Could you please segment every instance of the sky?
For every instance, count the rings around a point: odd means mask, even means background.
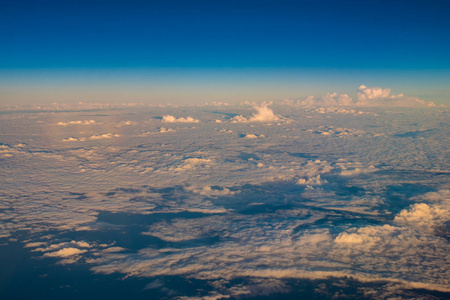
[[[3,0],[0,4],[0,104],[88,101],[93,102],[201,103],[207,101],[224,101],[302,99],[310,95],[323,95],[333,91],[355,95],[359,85],[389,87],[394,94],[401,93],[437,103],[449,104],[450,54],[450,4],[446,1],[332,1],[99,1],[17,1]]]

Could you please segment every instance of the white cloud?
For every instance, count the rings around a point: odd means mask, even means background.
[[[68,137],[70,138],[62,139],[63,142],[71,142],[80,141],[80,139],[73,137]]]
[[[61,122],[56,123],[56,125],[62,126],[75,125],[90,125],[99,124],[94,120],[87,120],[81,121],[83,120],[76,120],[78,121]]]
[[[171,115],[164,115],[162,118],[161,122],[172,123],[199,123],[200,121],[189,116],[185,118],[183,117],[177,118]]]
[[[18,153],[17,152],[14,148],[4,144],[0,144],[0,158],[9,158],[15,156],[13,155]]]
[[[173,132],[175,132],[175,130],[171,128],[160,127],[158,130],[160,133]]]
[[[61,257],[63,258],[75,255],[80,254],[87,252],[87,250],[83,250],[76,248],[71,247],[67,248],[64,248],[54,252],[45,253],[44,256],[53,257]]]
[[[312,96],[307,97],[307,99],[300,101],[296,102],[300,105],[307,106],[349,106],[354,104],[352,98],[346,94],[340,94],[340,95],[335,92],[333,93],[329,93],[323,97],[319,98]]]
[[[260,134],[246,133],[248,134],[243,134],[242,137],[246,139],[254,139],[266,137],[264,135]]]
[[[99,134],[93,135],[89,137],[81,137],[79,138],[71,137],[64,139],[61,140],[64,142],[72,142],[79,141],[96,140],[108,139],[120,137],[120,135],[119,134],[109,133],[105,133],[103,134]]]
[[[128,138],[113,139],[113,147],[97,142],[65,144],[53,142],[72,135],[75,141],[88,141],[90,136],[100,136],[110,130],[98,131],[96,125],[82,130],[83,139],[74,133],[61,136],[61,129],[50,136],[35,134],[45,128],[47,115],[34,114],[28,119],[25,114],[15,115],[24,127],[8,126],[10,114],[0,115],[3,142],[15,145],[26,142],[25,149],[1,144],[0,151],[14,156],[0,161],[7,172],[2,176],[0,211],[0,235],[15,239],[19,232],[29,232],[30,240],[22,242],[33,256],[53,256],[64,263],[88,261],[96,272],[118,272],[132,276],[178,275],[205,280],[208,284],[241,276],[276,278],[326,278],[335,275],[341,278],[349,276],[362,282],[395,282],[399,285],[442,289],[449,286],[448,249],[448,197],[443,192],[420,195],[425,188],[439,189],[447,184],[446,140],[442,138],[448,116],[447,109],[411,111],[406,110],[400,114],[386,113],[377,108],[378,115],[349,116],[358,110],[333,106],[329,109],[278,107],[276,112],[290,117],[293,123],[280,122],[282,126],[265,126],[264,122],[250,122],[252,111],[246,115],[246,123],[232,124],[226,120],[236,112],[236,107],[221,107],[220,111],[194,108],[196,117],[210,122],[199,124],[198,130],[186,132],[180,128],[169,134],[158,134],[158,126],[175,126],[150,118],[162,115],[188,115],[175,108],[165,108],[150,112],[113,111],[114,116],[98,116],[99,120],[114,128],[122,120],[139,121],[142,126],[121,128],[120,134]],[[145,226],[144,233],[165,240],[155,246],[149,237],[132,236],[149,240],[134,247],[119,239],[113,244],[107,231],[127,231],[129,227],[114,223],[116,213],[156,220]],[[411,205],[395,216],[388,191],[392,186],[396,196],[407,199]],[[395,139],[395,132],[421,131],[433,128],[422,140]],[[242,139],[240,133],[255,133],[268,137],[255,141]],[[251,282],[239,291],[260,290],[260,283]],[[371,131],[388,134],[387,138],[369,139]],[[87,236],[90,240],[72,241],[62,238],[69,236]],[[225,115],[217,125],[211,111]],[[233,295],[229,285],[219,291],[225,296]],[[152,133],[151,138],[137,137],[142,132]],[[111,215],[110,223],[101,219]]]
[[[301,185],[321,185],[328,182],[325,180],[321,179],[321,175],[317,175],[317,176],[305,179],[303,178],[298,179],[297,183]]]
[[[94,135],[89,137],[89,138],[87,139],[92,140],[109,139],[117,137],[121,137],[120,136],[119,134],[110,133],[106,133],[104,134]]]
[[[207,167],[211,165],[213,163],[211,159],[199,158],[188,158],[183,160],[181,164],[177,165],[176,167],[172,167],[171,169],[177,171],[182,171],[194,169]]]
[[[355,102],[348,94],[329,93],[322,97],[309,96],[304,100],[298,100],[295,104],[303,106],[316,106],[329,107],[329,109],[322,108],[317,111],[323,113],[334,112],[352,114],[362,114],[362,112],[350,109],[342,109],[337,107],[346,106],[352,106],[357,105],[357,106],[388,107],[432,107],[436,105],[432,102],[428,102],[417,97],[409,97],[402,94],[394,95],[390,95],[391,90],[389,88],[373,87],[367,87],[363,84],[358,88],[357,99]],[[284,102],[294,106],[293,101]]]
[[[340,137],[349,136],[361,136],[366,134],[365,132],[360,130],[349,128],[336,128],[333,126],[320,126],[314,130],[312,129],[307,130],[310,132],[327,136],[336,136]]]
[[[450,210],[445,208],[444,206],[436,205],[429,205],[425,203],[417,203],[412,205],[410,209],[403,210],[395,217],[394,221],[400,224],[404,224],[414,226],[425,227],[427,228],[442,225],[446,222],[450,220]]]
[[[345,176],[352,176],[362,174],[370,173],[378,171],[378,170],[375,166],[371,165],[367,167],[362,164],[359,162],[346,162],[342,161],[337,163],[337,164],[341,169],[340,175]]]
[[[128,120],[126,121],[122,121],[117,124],[117,127],[128,126],[132,125],[136,125],[138,123],[133,121]]]
[[[192,187],[187,187],[186,190],[202,195],[209,196],[217,196],[232,195],[236,193],[225,187],[218,187],[204,186],[203,188],[199,189]]]
[[[432,107],[436,105],[432,102],[428,102],[421,99],[417,97],[409,97],[402,94],[394,95],[390,95],[390,89],[386,88],[384,89],[380,87],[367,87],[362,84],[359,88],[358,96],[357,97],[358,101],[356,104],[360,106],[376,106],[391,107],[389,106],[398,107]]]
[[[267,103],[264,103],[259,106],[255,104],[253,106],[256,111],[251,117],[247,118],[241,115],[235,116],[232,120],[231,118],[231,122],[237,123],[256,122],[266,122],[264,123],[272,122],[276,122],[280,120],[281,120],[280,116],[275,115],[273,111],[269,108]]]

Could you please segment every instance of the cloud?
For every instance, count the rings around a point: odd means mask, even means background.
[[[217,196],[232,195],[236,193],[235,191],[231,191],[231,190],[225,187],[218,187],[204,186],[203,188],[199,189],[192,187],[186,187],[186,190],[191,191],[191,192],[206,196]]]
[[[417,203],[412,205],[410,209],[403,210],[395,217],[394,221],[400,224],[423,227],[427,228],[442,225],[446,222],[450,220],[450,210],[442,206],[436,205],[429,205],[425,203]]]
[[[317,112],[323,114],[335,113],[344,114],[360,115],[365,114],[371,114],[373,113],[369,113],[358,110],[353,109],[349,108],[345,108],[337,106],[331,106],[329,107],[320,107],[315,110]]]
[[[255,104],[253,106],[256,111],[250,118],[247,118],[241,115],[236,116],[230,120],[232,121],[230,122],[237,123],[258,122],[262,122],[266,123],[271,122],[276,122],[281,120],[280,116],[275,115],[273,111],[269,108],[267,103],[264,103],[259,106]]]
[[[67,248],[64,248],[54,252],[45,253],[44,256],[53,257],[59,257],[63,258],[75,255],[80,254],[87,252],[87,250],[83,250],[76,248],[71,247]]]
[[[160,127],[158,130],[160,133],[173,132],[175,132],[175,130],[171,128]]]
[[[158,133],[158,126],[176,127],[152,118],[137,128],[130,126],[123,129],[125,138],[111,139],[113,145],[103,145],[99,142],[88,142],[90,136],[101,136],[110,130],[98,131],[96,126],[83,128],[84,132],[74,136],[74,141],[85,140],[84,144],[58,144],[51,139],[69,137],[56,130],[55,136],[33,135],[46,126],[47,115],[32,114],[29,118],[20,113],[22,127],[4,125],[3,142],[15,145],[26,142],[25,148],[2,145],[0,151],[17,156],[1,160],[5,170],[0,207],[0,236],[30,239],[22,241],[31,255],[53,257],[66,263],[75,261],[90,264],[96,272],[118,272],[132,276],[155,276],[176,275],[204,280],[205,288],[195,294],[200,297],[212,289],[205,286],[228,280],[242,283],[240,276],[276,278],[290,287],[292,282],[283,278],[316,278],[341,277],[326,282],[342,282],[346,276],[352,277],[351,287],[362,286],[371,279],[377,287],[389,282],[399,282],[399,286],[449,287],[448,248],[448,198],[444,192],[423,195],[423,191],[439,189],[447,184],[446,144],[440,133],[448,117],[447,111],[421,110],[420,115],[406,110],[400,114],[386,113],[376,109],[380,116],[337,114],[323,115],[316,108],[298,109],[279,107],[281,115],[290,116],[292,124],[280,122],[282,126],[265,126],[264,122],[248,122],[253,112],[249,112],[245,123],[232,124],[226,119],[235,115],[236,107],[216,109],[199,109],[194,114],[201,120],[211,120],[188,134],[180,128],[169,134]],[[115,121],[106,123],[113,128],[122,120],[138,121],[149,116],[116,110],[113,117]],[[422,140],[396,139],[395,132],[421,131],[428,128],[436,128],[435,134],[421,134]],[[165,108],[151,112],[153,117],[166,114],[187,116],[181,109]],[[265,282],[246,282],[240,292],[260,291]],[[244,140],[239,133],[254,133],[265,135],[266,139]],[[369,131],[387,134],[391,138],[369,139]],[[227,282],[219,292],[225,297],[234,294]],[[224,115],[222,123],[216,124],[211,111]],[[0,122],[7,125],[9,114],[0,115]],[[152,132],[151,138],[137,137],[142,132]],[[72,242],[66,237],[82,237],[86,239]],[[140,226],[122,225],[128,220]],[[357,113],[357,109],[345,108],[350,113]],[[334,107],[325,113],[340,111]],[[142,282],[142,287],[156,278]]]
[[[0,144],[0,158],[8,158],[13,157],[16,152],[14,148],[4,144]]]
[[[254,139],[266,137],[264,135],[260,134],[246,133],[248,134],[244,134],[240,135],[242,138],[249,139]]]
[[[361,106],[372,106],[395,107],[432,107],[436,105],[432,102],[428,102],[417,97],[408,97],[403,94],[394,95],[390,95],[391,90],[388,88],[384,89],[380,87],[367,87],[364,85],[362,85],[358,88],[360,92],[358,92],[357,97],[358,102],[355,104]]]
[[[81,137],[79,138],[71,137],[64,139],[61,140],[64,142],[72,142],[79,141],[96,140],[109,139],[119,137],[121,136],[119,134],[109,133],[104,133],[106,134],[101,134],[93,135],[89,137]]]
[[[320,126],[314,130],[309,128],[308,132],[312,132],[316,134],[319,134],[327,136],[337,136],[341,138],[341,137],[348,136],[362,136],[366,134],[365,132],[360,130],[349,128],[336,128],[333,126]]]
[[[182,171],[211,166],[209,165],[213,164],[211,159],[199,158],[187,158],[183,160],[183,162],[176,167],[174,168],[170,168],[176,171]]]
[[[337,163],[337,164],[341,169],[340,175],[345,176],[352,176],[362,174],[370,173],[378,171],[378,170],[375,166],[371,165],[367,167],[362,164],[359,162],[346,162],[342,161]]]
[[[171,115],[164,115],[161,120],[162,122],[171,123],[199,123],[200,121],[189,116],[186,118],[183,117],[177,118]]]
[[[158,289],[164,286],[164,282],[162,280],[158,279],[155,280],[145,286],[144,289],[145,290]]]
[[[128,120],[126,121],[122,121],[116,126],[118,127],[125,126],[136,125],[137,123],[133,121]]]
[[[353,100],[348,94],[329,93],[322,97],[310,96],[303,100],[298,100],[295,104],[303,106],[314,106],[331,107],[328,109],[317,110],[318,112],[323,113],[333,112],[351,114],[362,114],[362,112],[351,109],[342,109],[336,107],[347,106],[353,106],[390,107],[432,107],[436,105],[432,102],[428,102],[417,97],[409,97],[402,94],[394,95],[390,95],[391,90],[389,88],[373,87],[366,87],[365,85],[361,85],[358,89],[357,100]],[[284,101],[291,105],[294,105],[294,101]]]
[[[99,124],[94,120],[87,120],[81,121],[83,120],[76,120],[78,121],[61,122],[56,123],[56,125],[62,126],[75,125],[90,125]]]
[[[346,94],[340,94],[340,95],[335,92],[333,93],[329,93],[325,96],[320,98],[318,98],[314,96],[310,96],[306,99],[302,101],[299,100],[297,103],[300,105],[307,106],[349,106],[354,104],[352,98]]]
[[[316,175],[318,176],[312,177],[307,179],[301,178],[297,181],[298,184],[303,185],[321,185],[325,183],[327,183],[327,181],[322,179],[320,175]]]
[[[109,139],[116,137],[120,137],[120,135],[118,134],[110,133],[106,133],[104,134],[94,135],[89,137],[88,139],[90,140],[94,140]]]

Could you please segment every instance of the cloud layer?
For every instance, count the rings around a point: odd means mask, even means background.
[[[0,172],[0,237],[2,245],[21,245],[37,266],[59,264],[59,273],[84,267],[97,274],[117,274],[125,284],[134,281],[129,287],[139,295],[172,299],[277,296],[295,297],[299,291],[307,290],[319,298],[339,293],[344,298],[427,298],[437,294],[447,296],[449,283],[448,241],[450,216],[448,182],[448,144],[445,138],[449,116],[447,108],[432,108],[415,110],[328,106],[318,107],[291,105],[261,105],[252,113],[247,106],[165,107],[150,109],[58,113],[55,119],[41,113],[0,114],[0,125],[5,131],[0,137],[0,164],[4,172]],[[160,116],[181,116],[193,115],[201,121],[192,126],[162,124]],[[95,118],[96,126],[55,125],[58,121],[79,120]],[[391,96],[386,90],[367,91],[366,101]],[[330,94],[327,101],[339,102],[339,95]],[[61,142],[71,136],[72,142]]]

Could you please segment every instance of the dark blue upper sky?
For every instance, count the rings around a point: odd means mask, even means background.
[[[141,68],[164,67],[199,68],[284,67],[337,68],[449,69],[450,65],[450,1],[334,1],[330,0],[292,1],[145,1],[65,1],[32,1],[2,0],[0,4],[0,69],[27,68]]]

